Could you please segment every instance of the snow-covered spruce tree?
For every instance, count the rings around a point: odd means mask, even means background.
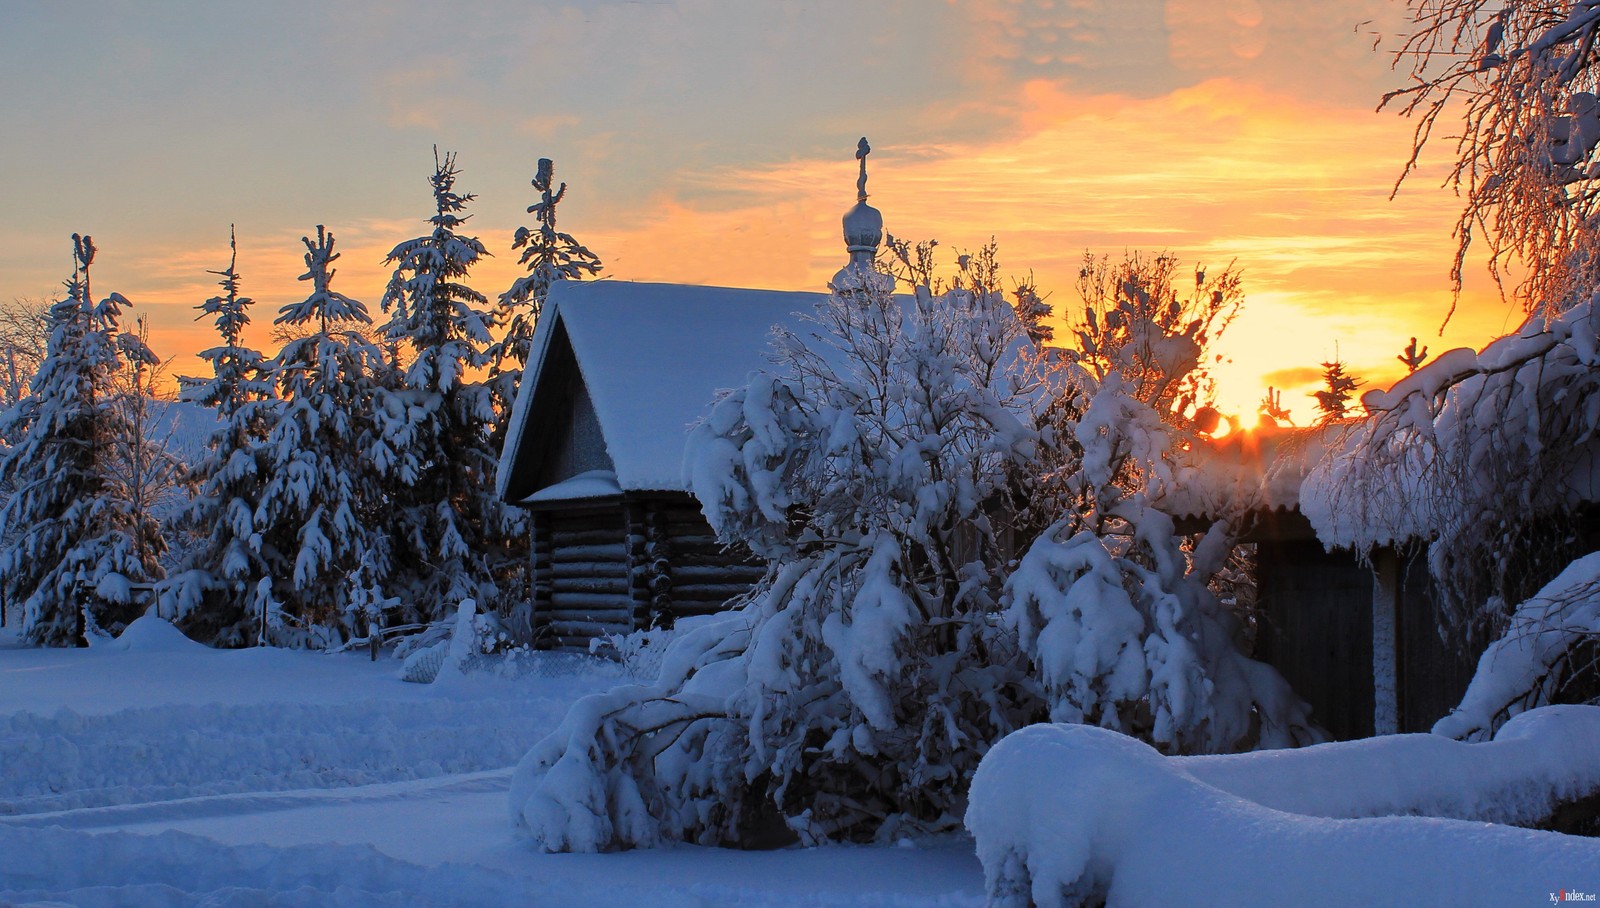
[[[376,384],[374,373],[383,367],[382,353],[356,329],[371,322],[365,304],[331,289],[334,237],[319,224],[316,241],[305,237],[307,272],[299,278],[313,283],[308,299],[281,308],[277,323],[314,330],[289,342],[266,366],[280,398],[265,443],[264,482],[253,519],[260,539],[258,552],[268,565],[283,564],[291,569],[287,575],[275,573],[257,588],[252,609],[267,626],[267,638],[278,644],[317,645],[364,632],[369,614],[357,614],[373,603],[372,577],[387,578],[390,566],[387,534],[376,528],[385,504],[370,453],[376,443],[373,413]]]
[[[447,153],[441,161],[435,148],[435,170],[430,179],[435,203],[431,234],[397,244],[386,260],[396,268],[381,305],[392,316],[382,332],[390,343],[409,347],[409,363],[395,388],[380,393],[374,459],[389,478],[387,494],[395,570],[389,586],[414,613],[406,618],[431,620],[452,614],[463,599],[495,603],[494,567],[509,562],[522,563],[512,550],[525,537],[522,527],[492,493],[496,456],[489,443],[495,412],[488,386],[468,379],[468,371],[489,364],[491,314],[484,296],[464,284],[470,268],[487,252],[476,238],[459,235],[472,194],[457,194],[455,156]]]
[[[161,570],[151,546],[138,544],[145,528],[109,475],[113,468],[116,440],[128,437],[112,398],[113,377],[132,360],[150,365],[157,360],[136,336],[121,334],[118,323],[127,300],[115,292],[96,304],[91,297],[90,268],[97,252],[90,237],[74,234],[74,272],[66,297],[51,308],[48,351],[31,384],[31,392],[0,419],[0,435],[18,439],[0,463],[0,482],[14,489],[0,516],[13,531],[0,558],[0,580],[6,601],[23,603],[23,634],[33,645],[83,645],[87,635],[132,620],[129,584],[159,578]]]
[[[603,266],[598,257],[569,234],[556,229],[557,206],[565,197],[567,184],[563,182],[556,186],[551,158],[540,158],[532,184],[541,198],[526,210],[535,216],[535,227],[519,227],[514,234],[512,250],[522,250],[518,261],[530,272],[518,279],[499,297],[500,315],[508,330],[496,349],[492,385],[503,412],[508,413],[523,369],[530,354],[534,329],[550,286],[557,280],[579,280],[599,273]]]
[[[1184,540],[1160,505],[1190,435],[1187,418],[1209,382],[1202,367],[1207,344],[1238,305],[1238,279],[1230,270],[1209,279],[1197,273],[1194,295],[1186,300],[1175,292],[1170,256],[1147,262],[1136,257],[1112,268],[1102,260],[1086,262],[1080,290],[1087,307],[1076,331],[1080,347],[1066,358],[1052,383],[1053,399],[1040,428],[1040,472],[1029,495],[1034,515],[1054,520],[1031,545],[1006,583],[1004,623],[1012,629],[1043,687],[1051,720],[1095,724],[1142,738],[1171,753],[1194,753],[1298,745],[1323,737],[1308,719],[1308,710],[1271,666],[1250,660],[1241,648],[1241,622],[1209,589],[1235,548],[1230,520],[1220,521],[1196,543]]]
[[[1350,399],[1355,390],[1366,382],[1349,374],[1346,370],[1345,364],[1336,357],[1334,360],[1322,363],[1324,388],[1311,394],[1324,421],[1342,420],[1351,414]]]
[[[883,280],[838,290],[817,312],[813,338],[784,332],[775,339],[775,367],[719,401],[691,435],[685,468],[720,538],[748,546],[768,559],[772,568],[741,609],[696,623],[668,650],[657,685],[620,688],[579,702],[560,728],[533,749],[519,767],[511,795],[514,817],[546,850],[608,850],[680,840],[750,844],[788,834],[804,841],[886,838],[908,830],[954,828],[963,814],[965,786],[988,744],[1040,717],[1038,690],[1025,673],[1012,636],[993,621],[1015,477],[1036,453],[1030,406],[1036,391],[1026,365],[1021,326],[1001,296],[957,290],[938,297],[921,287],[913,301],[891,297]]]
[[[253,300],[240,294],[236,239],[230,232],[230,263],[225,270],[207,272],[218,275],[223,293],[198,305],[202,317],[212,317],[222,343],[199,354],[212,365],[212,378],[180,378],[180,400],[216,409],[217,424],[208,441],[207,453],[193,471],[198,489],[189,507],[176,520],[177,529],[191,538],[177,569],[161,588],[163,614],[178,622],[190,636],[230,647],[265,642],[264,611],[258,597],[265,579],[290,573],[281,553],[263,549],[254,521],[267,474],[265,440],[276,398],[263,355],[243,342]]]

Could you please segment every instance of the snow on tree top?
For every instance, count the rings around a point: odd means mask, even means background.
[[[553,284],[533,340],[533,354],[516,399],[498,478],[497,490],[504,497],[538,438],[552,427],[529,425],[535,392],[546,378],[554,340],[559,332],[568,339],[595,411],[619,491],[686,490],[681,468],[687,431],[706,411],[718,391],[743,385],[751,373],[771,366],[767,358],[772,327],[781,324],[805,335],[804,317],[828,297],[822,293],[741,289],[658,283],[566,281]]]

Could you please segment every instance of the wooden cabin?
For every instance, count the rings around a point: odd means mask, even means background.
[[[585,650],[596,636],[628,632],[723,608],[728,600],[747,591],[765,570],[755,557],[719,544],[684,479],[682,464],[688,429],[706,413],[718,392],[743,385],[752,372],[764,367],[773,325],[795,325],[827,295],[666,284],[600,281],[556,283],[551,292],[533,340],[533,350],[515,403],[498,480],[500,497],[528,509],[532,518],[534,636],[541,646]]]

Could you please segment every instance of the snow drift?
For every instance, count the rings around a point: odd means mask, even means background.
[[[1561,713],[1529,714],[1493,743],[1464,745],[1427,736],[1405,736],[1240,757],[1166,758],[1139,741],[1103,729],[1072,725],[1039,725],[1009,735],[986,755],[974,779],[966,824],[975,837],[991,905],[1051,907],[1103,901],[1119,905],[1279,905],[1288,898],[1298,905],[1542,903],[1547,894],[1565,888],[1600,889],[1600,843],[1587,838],[1437,817],[1371,815],[1387,810],[1459,809],[1470,815],[1482,809],[1471,795],[1450,796],[1449,787],[1470,791],[1487,768],[1482,804],[1518,785],[1560,792],[1572,784],[1568,774],[1595,779],[1600,710],[1567,706]],[[1431,769],[1434,781],[1406,783],[1405,774]],[[1529,766],[1528,757],[1548,747],[1558,756]],[[1251,796],[1277,806],[1325,814],[1313,817],[1258,803]],[[1039,778],[1072,780],[1072,784],[1039,786]]]

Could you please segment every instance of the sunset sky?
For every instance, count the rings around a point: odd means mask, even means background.
[[[534,160],[550,156],[570,189],[559,223],[600,255],[611,278],[818,291],[845,259],[838,219],[854,200],[856,138],[871,138],[870,191],[892,234],[970,249],[995,236],[1008,272],[1034,273],[1060,310],[1074,309],[1073,280],[1082,254],[1165,250],[1216,269],[1235,259],[1245,278],[1246,310],[1223,341],[1221,404],[1251,414],[1268,383],[1279,387],[1297,422],[1310,421],[1317,364],[1337,354],[1375,386],[1398,377],[1396,356],[1414,334],[1434,352],[1482,342],[1515,326],[1518,316],[1478,274],[1444,338],[1436,334],[1447,310],[1455,198],[1438,184],[1451,145],[1442,141],[1394,202],[1387,198],[1409,150],[1411,123],[1375,108],[1383,91],[1404,82],[1374,40],[1391,47],[1405,23],[1399,0],[1025,0],[964,3],[843,0],[532,3],[101,2],[0,0],[0,158],[5,216],[0,228],[0,299],[53,294],[71,270],[69,233],[91,232],[100,248],[94,289],[124,293],[152,322],[152,345],[186,375],[206,368],[192,354],[215,340],[192,308],[217,289],[206,271],[226,266],[228,224],[238,224],[241,271],[260,327],[285,303],[305,297],[299,237],[326,223],[343,253],[334,287],[378,307],[389,248],[425,229],[433,144],[459,153],[463,189],[479,194],[469,226],[496,255],[471,280],[492,299],[519,275],[509,240],[533,199]]]

